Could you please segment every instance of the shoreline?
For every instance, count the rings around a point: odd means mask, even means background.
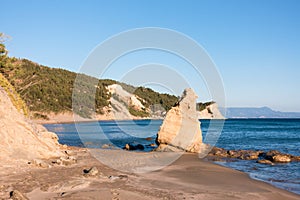
[[[34,119],[29,119],[33,122],[41,125],[46,124],[64,124],[79,123],[89,122],[106,121],[127,121],[136,120],[134,121],[141,120],[163,120],[163,118],[130,118],[126,119],[87,119],[74,121],[74,120],[56,120],[50,119],[51,120]],[[201,120],[224,120],[222,121],[231,120],[273,120],[271,119],[280,120],[300,120],[300,118],[234,118],[216,119],[209,119],[203,118],[205,119],[198,119]]]
[[[276,187],[270,184],[260,181],[252,179],[246,173],[219,165],[210,161],[206,161],[198,158],[196,154],[186,153],[169,165],[164,168],[146,173],[137,174],[119,171],[111,168],[101,163],[90,154],[92,150],[74,147],[68,147],[69,151],[78,158],[77,163],[66,166],[54,166],[44,169],[28,166],[18,169],[9,167],[5,168],[2,166],[1,172],[2,178],[0,181],[0,196],[9,198],[9,190],[17,190],[31,199],[43,199],[47,198],[52,199],[60,198],[65,199],[96,199],[100,196],[104,199],[165,199],[254,199],[272,199],[276,200],[287,199],[299,199],[300,195]],[[87,177],[83,175],[83,170],[92,167],[96,167],[101,174],[95,176]],[[106,153],[112,157],[116,155],[125,155],[123,150],[96,150],[100,153]],[[141,152],[137,153],[147,159],[153,155],[152,153],[146,153]],[[130,163],[125,161],[122,156],[123,164],[132,166],[139,163]],[[161,151],[159,155],[165,155]]]
[[[111,117],[108,117],[104,115],[99,115],[99,118],[83,118],[77,115],[73,115],[72,113],[61,113],[57,114],[50,114],[50,118],[48,120],[46,119],[37,119],[31,118],[30,120],[34,122],[35,123],[43,125],[44,124],[61,124],[78,123],[87,122],[106,121],[122,121],[141,120],[162,120],[165,118],[161,117],[149,117],[145,118],[139,117],[125,118],[119,119],[115,119]],[[199,120],[225,120],[228,118],[199,118]]]
[[[150,118],[143,118],[141,119],[98,119],[92,119],[73,121],[75,120],[67,121],[69,120],[63,121],[43,120],[31,119],[33,122],[41,125],[46,124],[65,124],[80,123],[84,123],[97,122],[101,121],[105,122],[114,121],[130,121],[135,120],[133,121],[152,120],[162,120],[164,119]]]
[[[264,182],[273,186],[274,187],[285,190],[286,191],[288,191],[292,193],[297,194],[297,193],[288,190],[283,187],[277,186],[273,184],[272,183],[265,180],[251,177],[250,172],[249,173],[246,169],[246,171],[242,171],[241,169],[228,166],[224,165],[221,164],[222,165],[221,166],[235,170],[240,171],[246,173],[249,177],[250,179],[257,180],[261,182]],[[96,122],[100,120],[92,120],[87,123],[92,122]],[[107,121],[116,121],[114,120],[104,120]],[[122,121],[129,121],[127,120],[119,120]],[[213,164],[219,165],[221,165],[217,163],[216,163]],[[139,120],[145,120],[143,119],[136,119]],[[105,149],[104,147],[102,150]],[[155,120],[157,120],[156,118]],[[102,121],[101,119],[100,121]],[[242,160],[244,160],[243,158]]]

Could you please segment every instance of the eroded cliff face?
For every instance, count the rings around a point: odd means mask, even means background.
[[[146,110],[146,109],[142,103],[142,99],[133,94],[130,93],[123,89],[120,85],[116,84],[112,84],[114,85],[110,85],[107,87],[108,91],[113,95],[110,99],[110,103],[111,107],[109,110],[110,110],[110,118],[117,120],[132,119],[138,118],[139,117],[133,116],[130,112],[129,108],[139,111]]]
[[[198,119],[198,114],[196,110],[196,102],[197,96],[194,91],[190,88],[185,89],[181,98],[177,105],[172,108],[168,111],[161,127],[157,135],[156,143],[159,145],[157,149],[159,151],[170,151],[182,150],[190,152],[198,152],[201,150],[202,140],[202,133],[200,127],[200,123]]]
[[[53,157],[58,157],[63,155],[59,147],[57,135],[51,132],[48,132],[43,126],[34,124],[29,121],[15,108],[5,90],[0,86],[0,138],[1,136],[0,145],[0,159],[2,163],[6,161],[11,162],[23,160],[25,162],[38,158],[39,159],[47,159]]]
[[[221,112],[220,111],[218,107],[217,103],[213,103],[209,105],[203,110],[202,111],[198,111],[198,119],[225,119],[225,118]]]

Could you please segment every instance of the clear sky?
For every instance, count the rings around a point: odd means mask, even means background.
[[[236,0],[218,1],[184,0],[180,1],[172,0],[136,0],[103,1],[55,0],[18,1],[12,0],[7,1],[1,0],[0,31],[12,37],[6,44],[11,56],[26,58],[47,66],[65,68],[76,72],[92,50],[100,43],[111,36],[129,29],[147,27],[159,27],[171,29],[184,33],[203,46],[214,61],[223,79],[226,95],[227,107],[253,107],[268,106],[276,110],[285,111],[300,111],[300,11],[300,1],[296,0]],[[163,58],[154,53],[150,53],[155,62],[166,59],[167,55]],[[118,79],[117,68],[106,77]],[[203,95],[199,94],[201,101],[209,100],[209,97],[204,90]],[[124,59],[122,65],[126,66],[131,61]],[[196,80],[190,79],[193,85],[197,85]]]

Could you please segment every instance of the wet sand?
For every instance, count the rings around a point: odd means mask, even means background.
[[[276,188],[266,183],[250,179],[247,174],[231,169],[220,166],[200,159],[194,154],[184,154],[177,160],[166,167],[155,171],[140,174],[115,170],[101,163],[96,159],[90,155],[88,150],[70,147],[72,154],[76,156],[78,160],[76,164],[65,166],[60,166],[54,165],[49,168],[39,168],[23,163],[18,164],[14,163],[8,163],[0,166],[0,199],[9,199],[9,192],[13,190],[18,190],[30,199],[36,200],[45,199],[112,199],[116,200],[131,199],[221,199],[253,199],[257,200],[264,199],[281,200],[296,199],[300,199],[300,196],[281,189]],[[100,173],[95,176],[85,176],[83,170],[91,167],[97,167]],[[105,152],[112,157],[116,155],[124,155],[122,150],[113,151],[109,150]],[[127,160],[125,153],[123,158],[123,164],[130,166],[135,164]],[[153,155],[150,153],[143,153],[146,160]],[[47,161],[51,164],[51,159]]]

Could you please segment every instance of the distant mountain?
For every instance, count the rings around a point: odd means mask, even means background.
[[[268,107],[253,108],[239,107],[232,107],[226,109],[226,117],[229,118],[300,118],[300,112],[285,112],[275,111]]]

